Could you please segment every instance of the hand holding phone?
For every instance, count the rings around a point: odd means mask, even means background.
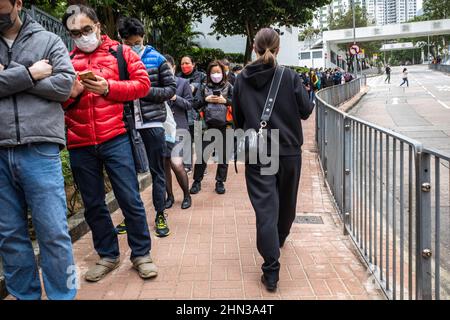
[[[94,81],[97,81],[97,79],[95,75],[92,71],[86,71],[79,73],[79,78],[83,81],[87,79]]]

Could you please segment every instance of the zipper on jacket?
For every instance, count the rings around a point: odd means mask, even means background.
[[[19,122],[19,116],[18,111],[17,98],[15,93],[12,97],[13,98],[14,114],[15,118],[16,134],[16,139],[18,144],[20,145],[21,143],[20,131]],[[8,65],[9,65],[12,59],[12,47],[8,48]]]

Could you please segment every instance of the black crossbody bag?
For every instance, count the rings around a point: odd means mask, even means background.
[[[134,105],[132,101],[124,102],[124,119],[127,126],[127,129],[131,144],[132,150],[135,166],[137,173],[144,173],[149,171],[149,163],[144,143],[141,136],[139,132],[136,128],[134,116]],[[123,55],[123,46],[119,44],[117,51],[117,56],[119,71],[119,76],[120,80],[129,80],[129,76],[126,62]]]
[[[258,132],[251,130],[250,135],[247,135],[238,140],[237,148],[238,154],[244,154],[245,163],[249,163],[250,158],[250,154],[257,155],[259,152],[259,146],[266,146],[266,142],[262,130],[266,128],[271,117],[278,93],[282,78],[285,68],[282,66],[277,66],[273,77],[269,91],[260,120],[260,127]],[[235,170],[237,173],[237,164],[236,166],[237,156],[235,159]]]

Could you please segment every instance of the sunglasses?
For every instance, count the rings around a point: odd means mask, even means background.
[[[93,33],[94,31],[94,26],[92,26],[88,25],[80,29],[76,29],[68,30],[68,32],[71,37],[72,38],[77,39],[75,38],[80,38],[82,35],[87,36]]]

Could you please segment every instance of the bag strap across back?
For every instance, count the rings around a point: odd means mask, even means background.
[[[261,117],[261,125],[263,129],[267,124],[267,123],[270,119],[275,103],[281,82],[282,78],[285,68],[282,66],[277,66],[273,77],[269,91]]]

